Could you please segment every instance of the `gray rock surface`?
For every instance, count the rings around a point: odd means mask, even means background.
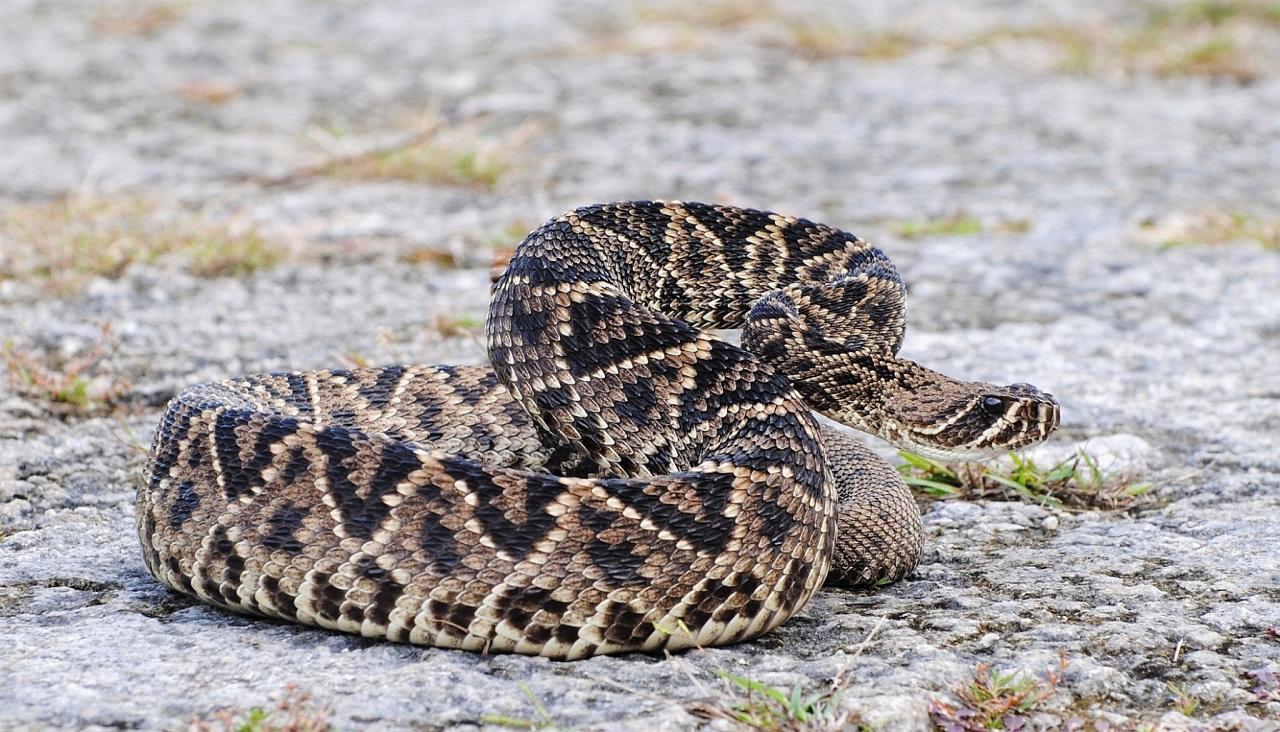
[[[682,729],[707,724],[687,704],[719,689],[715,668],[780,686],[818,687],[843,669],[851,683],[840,704],[876,729],[928,729],[930,699],[948,700],[979,663],[1040,673],[1067,660],[1058,691],[1032,721],[1050,729],[1072,716],[1191,729],[1280,729],[1280,701],[1261,702],[1247,671],[1280,667],[1280,253],[1248,244],[1160,248],[1133,242],[1136,222],[1203,207],[1280,215],[1280,80],[1264,77],[1247,86],[1199,78],[1083,77],[931,45],[897,59],[801,59],[770,42],[755,25],[684,32],[639,13],[665,48],[608,47],[620,10],[604,3],[287,0],[173,3],[145,33],[120,30],[134,4],[13,0],[0,6],[0,204],[83,191],[144,195],[244,222],[294,245],[298,256],[276,268],[240,278],[199,278],[162,266],[134,266],[118,280],[94,279],[79,293],[51,296],[36,283],[0,280],[0,337],[51,351],[83,349],[110,320],[120,341],[111,363],[134,384],[124,409],[108,416],[62,418],[20,389],[0,384],[0,729],[171,729],[225,707],[268,707],[291,684],[308,691],[342,729],[472,729],[500,716],[538,721],[535,697],[558,726],[577,729]],[[138,552],[131,501],[152,426],[165,399],[182,385],[250,371],[333,366],[353,352],[372,361],[481,362],[480,341],[431,328],[440,314],[482,317],[487,299],[486,238],[587,202],[628,198],[696,198],[784,210],[855,230],[890,252],[912,288],[907,355],[959,377],[1034,383],[1060,396],[1065,419],[1045,456],[1089,448],[1156,485],[1157,502],[1133,512],[1063,511],[1015,501],[927,503],[928,554],[913,578],[876,592],[825,591],[783,628],[754,643],[667,659],[636,656],[564,664],[399,646],[229,615],[171,595],[148,576]],[[303,177],[262,185],[340,153],[402,137],[426,109],[500,137],[530,121],[537,132],[493,191],[437,184]],[[847,3],[840,14],[867,33],[904,24],[925,37],[1094,17],[1109,3],[913,1],[905,4]],[[985,223],[983,234],[902,239],[888,221],[964,211]],[[398,255],[424,245],[450,249],[472,269],[405,264]],[[174,90],[216,80],[239,92],[220,105],[190,100]],[[1201,701],[1191,720],[1172,710],[1170,682]],[[1027,231],[999,231],[1012,220],[1028,221]]]

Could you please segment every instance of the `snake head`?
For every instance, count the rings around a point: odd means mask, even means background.
[[[764,295],[750,312],[742,336],[742,345],[789,379],[809,407],[843,424],[878,436],[901,448],[943,461],[980,460],[1042,442],[1059,425],[1059,406],[1054,397],[1025,382],[1006,386],[957,380],[895,355],[901,332],[898,316],[886,316],[870,293],[892,291],[887,284],[878,290],[867,284],[851,292],[862,297],[852,306],[839,297],[859,282],[847,281],[831,286],[796,285]],[[834,320],[833,312],[846,312],[836,329],[823,328],[824,322]]]
[[[1027,383],[1000,386],[978,382],[958,381],[919,366],[909,388],[893,391],[881,405],[877,433],[898,447],[938,460],[951,462],[989,458],[1041,442],[1059,425],[1060,411],[1057,399]]]

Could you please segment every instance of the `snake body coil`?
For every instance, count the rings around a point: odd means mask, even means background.
[[[583,208],[554,219],[527,236],[495,285],[487,326],[491,367],[410,366],[262,375],[188,388],[171,401],[157,432],[138,499],[139,530],[149,571],[168,586],[219,607],[392,640],[489,652],[507,651],[571,659],[597,654],[729,644],[764,634],[800,609],[824,581],[863,584],[902,577],[919,561],[923,539],[914,500],[895,472],[857,442],[817,424],[811,409],[905,447],[949,458],[1012,449],[1043,439],[1058,423],[1057,403],[1025,383],[1006,387],[956,381],[896,356],[905,325],[903,282],[883,253],[844,231],[779,214],[695,203],[628,202]],[[701,328],[744,328],[742,349]]]

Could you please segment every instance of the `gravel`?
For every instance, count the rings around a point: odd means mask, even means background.
[[[91,278],[76,292],[51,294],[37,282],[0,280],[0,336],[44,354],[81,353],[110,321],[117,344],[108,362],[133,384],[123,408],[94,416],[64,415],[13,383],[0,385],[0,729],[172,729],[227,708],[271,707],[293,685],[343,729],[476,729],[508,718],[544,722],[571,729],[726,729],[689,713],[698,699],[729,700],[717,668],[783,687],[819,688],[838,673],[849,681],[839,707],[876,729],[927,730],[932,699],[952,703],[979,663],[1041,676],[1065,663],[1056,693],[1032,715],[1032,724],[1053,729],[1072,717],[1182,729],[1280,730],[1280,702],[1264,700],[1248,671],[1280,671],[1280,287],[1280,255],[1249,243],[1162,247],[1134,242],[1138,222],[1202,208],[1280,216],[1280,82],[1063,74],[936,44],[896,59],[799,59],[755,25],[697,30],[604,3],[476,0],[465,4],[291,0],[134,4],[15,0],[0,7],[0,205],[27,203],[60,195],[145,196],[167,208],[244,224],[289,245],[295,255],[280,266],[238,278],[195,278],[163,263],[133,265],[117,279]],[[579,204],[622,198],[687,198],[772,208],[850,228],[880,244],[898,263],[911,289],[911,327],[903,353],[957,377],[1036,384],[1061,398],[1064,426],[1037,457],[1045,463],[1082,448],[1154,485],[1155,501],[1133,511],[1067,511],[1021,502],[927,502],[927,556],[912,578],[874,592],[825,591],[784,627],[751,644],[660,658],[634,656],[562,663],[394,645],[230,615],[169,594],[145,572],[134,531],[133,490],[160,406],[181,385],[252,371],[333,366],[352,361],[483,362],[481,340],[439,324],[484,316],[491,239]],[[306,173],[328,158],[405,138],[429,114],[493,140],[531,129],[529,143],[511,145],[512,167],[492,189],[425,182],[345,180]],[[924,37],[1097,16],[1108,3],[915,2],[843,4],[842,17],[873,30],[907,22]],[[983,223],[981,234],[903,238],[893,222],[965,212]],[[401,256],[424,246],[452,250],[464,268],[407,263]],[[1171,684],[1200,702],[1190,719],[1174,708]],[[224,103],[199,102],[201,83],[234,89]],[[630,34],[609,18],[630,13],[649,20]],[[136,33],[139,8],[149,7],[159,24]]]

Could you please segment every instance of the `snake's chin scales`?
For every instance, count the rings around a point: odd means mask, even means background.
[[[1059,424],[1058,402],[1026,383],[1004,386],[958,381],[896,356],[906,324],[903,280],[884,253],[842,230],[776,213],[696,203],[628,202],[585,207],[562,215],[527,235],[495,284],[487,322],[489,366],[400,366],[256,375],[188,388],[171,401],[159,425],[137,498],[138,528],[147,567],[167,586],[218,607],[396,641],[486,652],[517,652],[571,660],[597,654],[721,645],[749,640],[785,622],[824,584],[872,584],[902,578],[918,564],[924,544],[917,506],[898,474],[857,440],[818,425],[813,410],[911,449],[952,458],[1016,449],[1043,440]],[[742,349],[709,334],[716,328],[743,328]]]

